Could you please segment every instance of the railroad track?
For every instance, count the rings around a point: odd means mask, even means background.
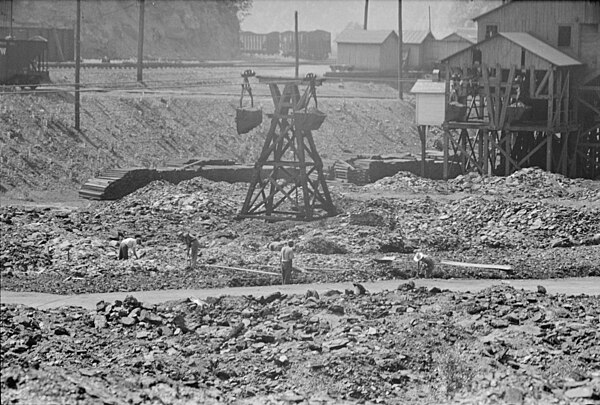
[[[210,68],[233,67],[245,67],[249,66],[258,67],[292,67],[296,65],[291,61],[251,61],[241,60],[239,61],[205,61],[191,62],[169,61],[147,61],[143,63],[143,69],[186,68]],[[83,69],[89,68],[102,69],[137,69],[137,62],[129,61],[120,61],[118,62],[83,62],[79,65]],[[54,68],[75,68],[75,61],[70,62],[49,62],[47,67]],[[319,61],[305,61],[299,65],[324,65],[328,63]]]

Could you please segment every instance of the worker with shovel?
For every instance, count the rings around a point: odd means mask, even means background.
[[[430,256],[426,255],[421,252],[417,252],[413,259],[418,264],[417,271],[417,277],[420,275],[421,265],[423,265],[425,272],[426,278],[431,278],[432,273],[435,267],[435,262]]]
[[[190,267],[195,269],[197,261],[200,245],[198,238],[188,232],[184,233],[180,233],[179,236],[186,246],[186,255],[190,260]]]

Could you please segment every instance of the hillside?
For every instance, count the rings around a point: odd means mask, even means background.
[[[237,55],[239,38],[239,22],[237,16],[237,0],[215,1],[155,0],[146,2],[145,13],[145,31],[144,52],[145,58],[182,59],[228,59]],[[139,13],[138,2],[134,0],[103,0],[101,1],[81,1],[82,15],[81,50],[83,58],[99,58],[105,55],[113,59],[125,59],[137,56],[138,17]],[[14,25],[19,26],[63,27],[74,28],[76,24],[76,1],[67,1],[14,0],[13,5]]]
[[[266,116],[259,128],[241,136],[235,130],[235,107],[239,101],[238,69],[181,69],[146,71],[147,83],[164,83],[169,79],[181,82],[204,78],[211,82],[189,90],[159,90],[154,92],[140,89],[88,92],[82,94],[81,133],[73,128],[73,93],[17,92],[0,98],[0,128],[1,190],[20,189],[43,190],[76,189],[89,178],[106,168],[133,166],[157,167],[172,159],[195,157],[232,159],[240,163],[254,163],[270,125]],[[354,83],[345,84],[342,90],[336,82],[323,85],[318,107],[329,115],[321,129],[313,134],[321,155],[327,163],[339,158],[361,154],[379,154],[418,150],[418,137],[412,125],[414,107],[408,102],[399,103],[396,99],[366,99],[361,97],[379,95],[394,97],[394,90],[388,87]],[[117,75],[135,75],[135,71],[84,70],[83,80],[87,82],[113,82],[125,79]],[[267,96],[268,86],[256,84],[256,101],[266,114],[273,111],[272,100]],[[65,69],[50,73],[54,81],[70,80]]]

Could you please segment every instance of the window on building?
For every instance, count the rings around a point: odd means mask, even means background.
[[[490,38],[498,33],[498,26],[496,25],[487,25],[486,28],[486,32],[485,39]]]
[[[571,46],[571,27],[569,26],[559,26],[558,31],[558,46],[561,47],[567,47]]]

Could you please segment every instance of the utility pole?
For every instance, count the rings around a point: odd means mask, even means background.
[[[364,22],[363,27],[364,30],[367,30],[368,14],[368,8],[369,0],[365,0],[364,18]]]
[[[402,0],[398,0],[398,63],[398,83],[399,99],[402,100],[403,98],[402,77],[403,65],[403,43],[402,20]]]
[[[138,56],[137,67],[137,81],[141,83],[143,80],[142,74],[143,62],[143,52],[144,32],[144,28],[145,0],[139,0],[139,18],[138,41],[138,53],[137,58]]]
[[[13,35],[13,0],[10,0],[10,36],[12,39]]]
[[[77,12],[76,35],[76,43],[75,56],[76,60],[75,67],[75,129],[79,131],[80,129],[80,67],[81,51],[80,47],[81,23],[81,0],[77,0]]]
[[[299,44],[298,23],[298,11],[295,11],[295,32],[294,36],[295,40],[295,77],[298,78],[299,76]]]

